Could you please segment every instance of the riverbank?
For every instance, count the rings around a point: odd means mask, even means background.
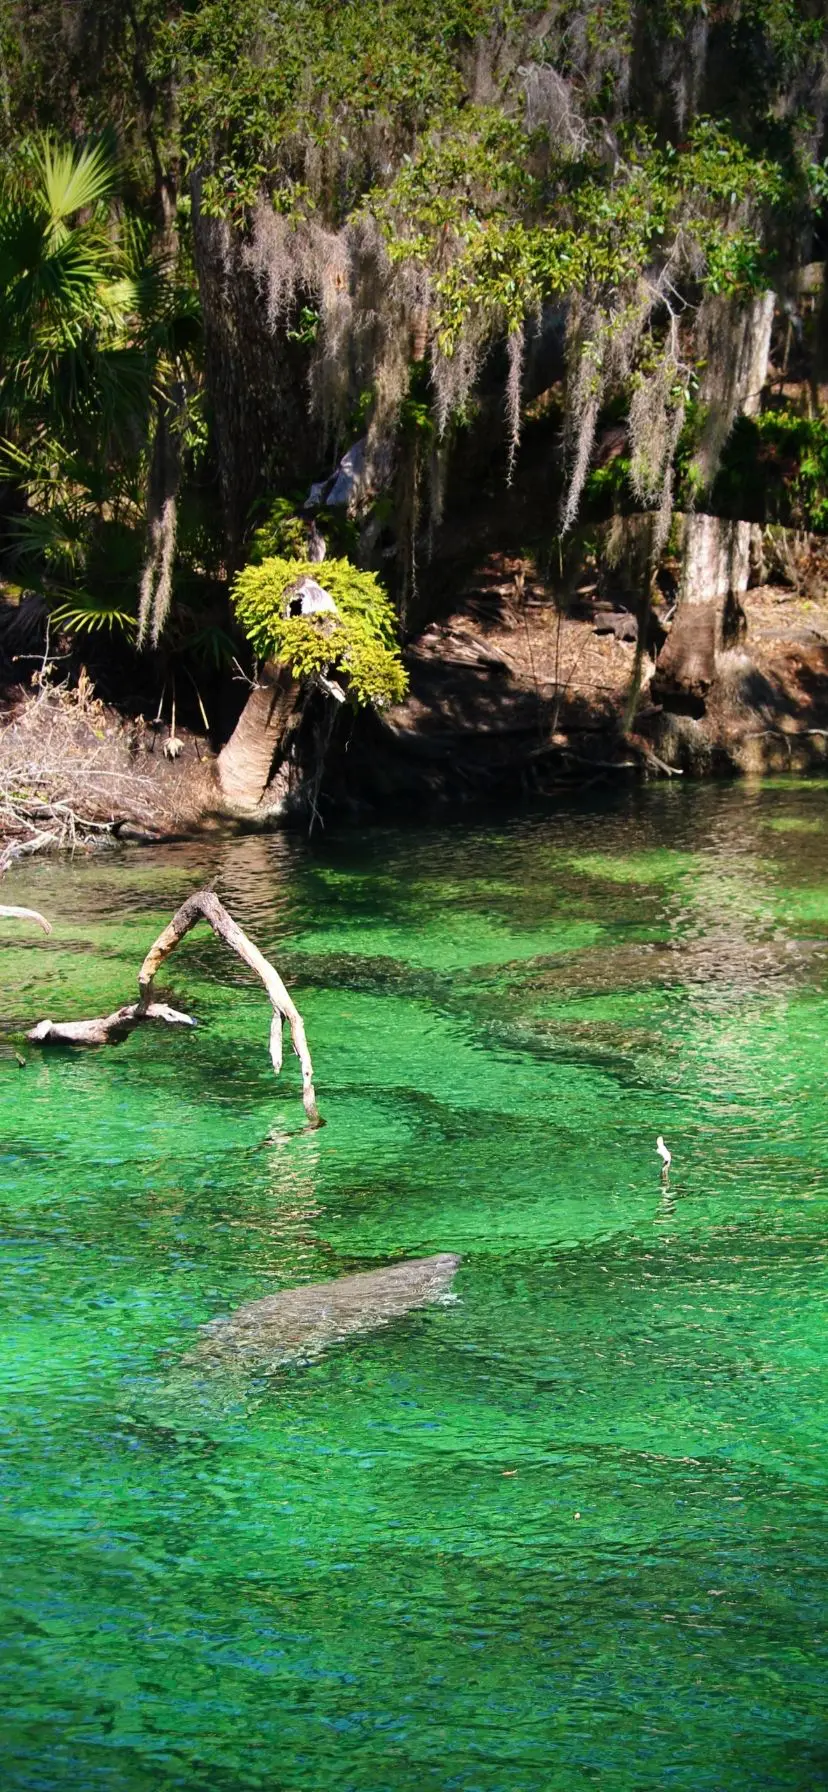
[[[423,815],[493,800],[518,802],[565,784],[576,787],[618,778],[803,773],[828,768],[828,595],[818,586],[814,596],[782,586],[759,586],[743,594],[741,638],[716,653],[716,674],[699,715],[652,695],[657,649],[669,634],[667,606],[654,608],[640,649],[636,619],[627,607],[585,587],[563,615],[520,558],[492,554],[448,612],[428,624],[405,651],[410,687],[406,700],[384,714],[337,717],[313,800],[317,817],[394,820],[413,805]],[[214,744],[190,728],[121,713],[98,698],[87,676],[73,686],[7,690],[0,713],[0,838],[24,847],[88,844],[105,834],[145,840],[192,835],[215,824],[221,813]],[[299,799],[282,820],[304,826],[310,813],[299,782]],[[631,691],[637,677],[640,689],[632,718]]]
[[[96,697],[89,680],[83,677],[74,688],[43,686],[36,690],[11,689],[0,702],[0,838],[13,853],[91,844],[110,834],[138,841],[194,833],[205,826],[214,803],[214,757],[208,743],[189,730],[175,731],[140,718],[128,718]]]
[[[778,586],[760,586],[743,594],[742,638],[717,652],[715,677],[699,715],[652,695],[656,651],[670,629],[664,609],[652,612],[649,637],[639,655],[636,620],[629,610],[585,590],[565,616],[527,580],[522,564],[492,561],[490,573],[453,613],[427,628],[406,656],[412,686],[406,702],[384,718],[380,729],[385,748],[364,769],[380,800],[392,801],[400,791],[446,802],[493,787],[534,790],[562,780],[578,782],[601,775],[758,775],[783,771],[806,772],[828,765],[828,601]],[[630,695],[637,674],[640,691],[632,718]]]

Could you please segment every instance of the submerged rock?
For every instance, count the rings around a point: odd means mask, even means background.
[[[217,1362],[264,1367],[305,1360],[321,1353],[327,1346],[350,1335],[376,1329],[412,1310],[439,1300],[446,1293],[461,1260],[458,1255],[446,1253],[391,1265],[378,1270],[347,1276],[324,1283],[292,1288],[244,1305],[228,1316],[203,1325],[196,1349],[184,1360],[190,1364]]]

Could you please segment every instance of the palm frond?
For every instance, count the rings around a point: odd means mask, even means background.
[[[51,611],[51,618],[58,627],[75,634],[86,634],[99,633],[105,630],[133,637],[137,625],[135,616],[117,605],[91,593],[78,593]]]
[[[19,563],[35,562],[47,569],[66,575],[76,575],[85,568],[88,551],[88,521],[90,506],[82,504],[71,506],[57,504],[47,512],[29,511],[15,521],[10,530],[12,560]]]
[[[40,260],[43,250],[43,233],[42,222],[32,204],[3,195],[0,199],[0,295],[5,295],[18,284],[23,274]]]
[[[59,237],[68,220],[79,211],[87,210],[112,196],[117,178],[117,166],[110,148],[99,142],[79,147],[73,144],[59,144],[46,134],[37,143],[35,157],[52,232]]]

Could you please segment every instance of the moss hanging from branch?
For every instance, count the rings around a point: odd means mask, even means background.
[[[491,344],[507,345],[506,411],[510,476],[520,429],[521,344],[526,321],[548,303],[570,312],[565,434],[568,485],[561,508],[564,527],[575,522],[602,406],[632,385],[632,483],[662,515],[670,510],[672,453],[681,421],[675,365],[692,360],[700,304],[714,295],[740,306],[767,283],[765,257],[779,213],[802,188],[801,156],[771,161],[761,147],[784,139],[759,126],[767,115],[751,95],[752,131],[726,106],[715,121],[697,114],[704,97],[708,28],[703,0],[606,0],[560,10],[470,3],[438,7],[424,0],[384,5],[379,26],[370,9],[337,9],[312,1],[274,14],[257,0],[210,0],[177,30],[190,123],[213,209],[231,220],[264,295],[272,329],[284,332],[301,302],[316,315],[307,335],[313,407],[329,438],[340,441],[363,395],[368,391],[366,467],[381,487],[390,477],[412,362],[430,356],[435,424],[440,437],[467,405]],[[782,32],[778,3],[756,0],[748,33],[780,95],[793,80],[794,52],[808,52],[812,80],[820,33],[792,19]],[[724,0],[719,28],[743,41],[742,8]],[[302,21],[299,52],[283,52],[287,17]],[[680,355],[664,318],[681,317]],[[663,349],[664,369],[649,366]]]
[[[507,451],[507,483],[511,485],[521,430],[521,403],[523,368],[525,348],[525,333],[522,327],[511,332],[507,342],[508,362],[508,371],[506,387]]]

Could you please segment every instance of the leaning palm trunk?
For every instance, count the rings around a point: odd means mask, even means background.
[[[290,739],[300,718],[302,706],[302,688],[288,668],[269,661],[261,670],[232,736],[219,755],[218,772],[224,809],[236,818],[266,821],[283,811],[290,786],[290,769],[287,756]]]

